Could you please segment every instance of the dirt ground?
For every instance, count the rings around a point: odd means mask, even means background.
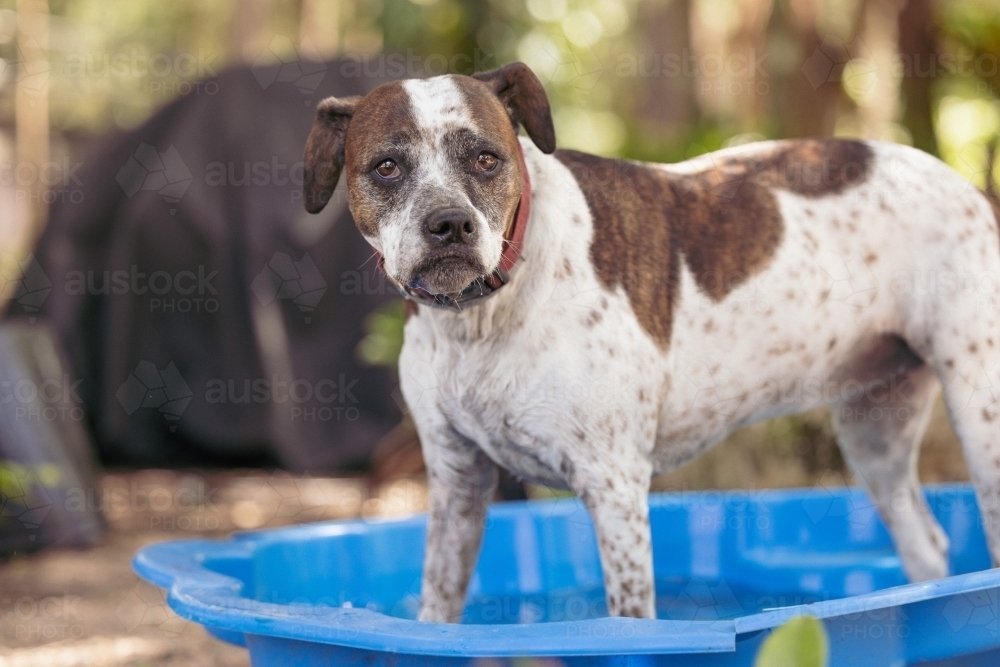
[[[373,487],[365,479],[296,477],[283,472],[239,471],[150,471],[107,473],[101,477],[99,501],[109,526],[104,539],[90,550],[53,550],[16,558],[0,566],[0,667],[241,667],[249,664],[247,652],[211,638],[202,628],[171,613],[160,590],[139,580],[129,567],[132,556],[141,546],[169,539],[227,536],[231,531],[361,516],[399,516],[422,510],[427,506],[424,482],[403,478]],[[821,411],[790,420],[769,421],[743,430],[684,467],[654,480],[653,490],[717,488],[758,488],[821,485],[834,486],[853,482],[834,443],[827,415]],[[921,452],[920,473],[924,482],[960,481],[968,478],[961,453],[939,405]],[[543,490],[533,489],[533,495],[544,495]]]
[[[296,477],[280,472],[243,471],[222,473],[142,471],[101,476],[100,499],[109,528],[102,542],[87,550],[52,550],[15,558],[0,566],[0,667],[239,667],[250,665],[246,651],[211,638],[199,625],[183,620],[167,608],[162,591],[140,580],[131,570],[130,561],[135,552],[145,545],[170,539],[223,537],[236,530],[359,516],[394,516],[420,511],[426,506],[423,484],[403,479],[372,490],[363,480]]]

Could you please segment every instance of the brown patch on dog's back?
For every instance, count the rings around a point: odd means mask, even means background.
[[[621,284],[640,323],[661,346],[668,344],[682,256],[700,289],[716,302],[767,266],[781,242],[784,227],[773,190],[782,189],[812,198],[837,193],[866,179],[872,156],[870,148],[862,142],[831,140],[811,140],[786,143],[768,154],[726,157],[715,168],[693,174],[678,174],[639,163],[602,158],[574,151],[558,150],[555,156],[574,173],[595,223],[590,255],[602,284],[610,290]]]
[[[606,288],[612,289],[620,285],[628,295],[632,308],[644,329],[663,346],[669,341],[672,325],[672,306],[678,286],[679,264],[673,230],[668,214],[676,205],[668,181],[654,170],[636,163],[598,157],[574,151],[557,150],[555,155],[574,175],[585,197],[593,219],[594,231],[590,254],[599,278]]]
[[[753,274],[764,267],[782,241],[783,225],[773,189],[782,189],[807,197],[818,197],[835,194],[864,181],[870,168],[872,153],[867,144],[855,141],[831,140],[791,141],[769,154],[726,157],[715,168],[691,175],[673,176],[683,219],[682,243],[686,260],[701,289],[718,301]]]
[[[775,152],[760,156],[743,156],[725,159],[718,168],[707,173],[720,173],[751,180],[755,185],[786,190],[808,197],[817,197],[840,193],[849,188],[865,181],[870,170],[873,154],[869,145],[860,141],[832,139],[810,139],[786,142]]]
[[[680,250],[700,289],[716,301],[721,301],[726,295],[764,267],[780,244],[783,232],[783,224],[775,197],[768,187],[762,187],[745,178],[734,183],[715,180],[719,173],[714,171],[675,180],[673,184],[677,205],[672,220],[678,228],[676,232]]]

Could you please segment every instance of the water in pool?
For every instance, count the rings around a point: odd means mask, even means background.
[[[781,595],[728,584],[724,581],[710,581],[677,577],[657,580],[657,618],[675,620],[702,620],[707,621],[734,618],[777,607],[810,603],[820,601],[819,597],[796,592]],[[584,590],[577,589],[533,595],[489,596],[473,597],[466,609],[463,622],[483,624],[526,623],[561,621],[575,621],[605,616],[607,612],[603,587]]]

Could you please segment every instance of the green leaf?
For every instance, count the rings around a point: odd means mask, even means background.
[[[773,632],[764,643],[755,660],[754,667],[825,667],[828,663],[829,648],[827,634],[821,622],[810,616],[799,616],[790,620]]]

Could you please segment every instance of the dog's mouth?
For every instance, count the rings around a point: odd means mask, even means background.
[[[470,249],[463,247],[454,249],[446,249],[429,257],[416,268],[407,284],[411,289],[421,289],[433,295],[446,295],[454,297],[460,294],[475,281],[483,277],[487,273],[477,254]]]

